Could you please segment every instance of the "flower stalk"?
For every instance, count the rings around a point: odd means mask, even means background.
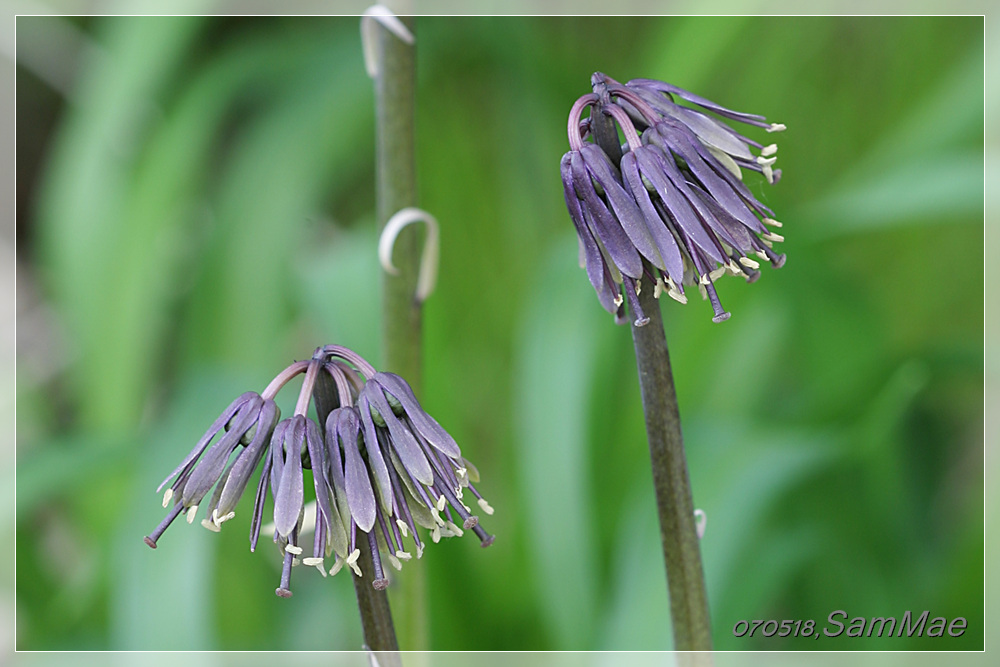
[[[387,29],[376,31],[375,50],[378,67],[374,82],[376,123],[376,211],[379,233],[398,210],[416,205],[415,126],[415,44],[405,42]],[[413,226],[400,232],[394,245],[392,260],[399,272],[394,276],[382,271],[381,280],[382,327],[382,367],[407,378],[416,393],[421,394],[422,313],[420,300],[416,296],[420,265],[420,250],[417,230]],[[407,650],[425,650],[429,649],[426,604],[426,577],[423,565],[414,563],[400,583],[392,601],[401,612],[399,633]],[[363,597],[359,591],[359,606],[364,598],[381,596],[382,600],[370,600],[375,612],[389,614],[386,593],[366,589]],[[392,628],[391,618],[372,627],[373,637],[369,637],[369,628],[365,629],[366,639],[373,650],[380,650],[373,642],[383,627]],[[398,17],[405,27],[414,35],[414,17]]]

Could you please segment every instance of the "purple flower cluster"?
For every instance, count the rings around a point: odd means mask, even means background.
[[[207,508],[201,524],[215,532],[230,519],[255,470],[262,469],[257,486],[250,532],[251,551],[255,551],[264,519],[264,506],[269,490],[273,500],[273,539],[283,554],[281,581],[276,594],[289,597],[291,568],[298,561],[327,575],[324,560],[333,554],[332,575],[346,564],[360,577],[358,540],[366,540],[373,558],[373,587],[383,590],[389,583],[382,563],[386,560],[397,569],[413,556],[403,543],[409,537],[419,559],[425,547],[416,527],[429,530],[432,541],[473,530],[485,548],[495,539],[480,526],[478,517],[462,498],[470,492],[484,513],[494,512],[472,484],[479,481],[478,471],[462,455],[453,438],[421,406],[407,382],[395,374],[376,371],[369,363],[347,348],[331,345],[318,348],[311,359],[294,363],[279,374],[261,394],[246,392],[225,409],[178,467],[165,479],[158,490],[169,484],[162,503],[171,510],[145,541],[153,549],[166,528],[183,512],[192,523],[200,506]],[[293,416],[283,421],[273,398],[290,379],[304,373],[305,377]],[[304,469],[310,469],[315,503],[306,503]],[[313,532],[311,555],[303,556],[302,535]],[[316,408],[316,421],[308,413],[310,400]]]
[[[697,284],[704,298],[711,300],[715,323],[730,318],[721,305],[713,283],[726,272],[754,281],[760,276],[754,255],[779,269],[786,257],[773,251],[772,244],[784,238],[767,227],[781,227],[770,208],[760,202],[743,182],[743,170],[759,171],[770,184],[778,181],[782,171],[774,168],[776,144],[765,146],[738,133],[706,112],[775,132],[785,129],[783,125],[768,123],[763,116],[735,112],[667,83],[639,78],[623,85],[599,72],[592,77],[593,92],[578,98],[567,121],[570,149],[562,158],[561,168],[566,204],[579,237],[581,261],[603,307],[624,322],[624,302],[627,298],[637,327],[648,321],[637,299],[645,276],[657,297],[663,292],[686,304],[684,286]],[[581,121],[581,113],[589,106],[591,116]],[[627,142],[619,146],[619,129]]]

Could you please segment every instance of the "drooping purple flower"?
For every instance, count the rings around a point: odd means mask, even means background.
[[[735,112],[673,85],[649,79],[635,79],[623,85],[599,72],[592,77],[593,92],[578,98],[571,111],[568,123],[570,150],[562,157],[561,170],[566,204],[580,241],[582,263],[603,307],[624,322],[624,300],[628,300],[638,327],[648,322],[637,299],[645,281],[658,297],[663,292],[685,304],[684,286],[696,284],[713,306],[713,320],[720,323],[731,316],[722,307],[713,283],[725,273],[742,275],[751,283],[760,276],[753,254],[780,269],[786,258],[774,252],[771,245],[784,239],[766,226],[781,227],[770,208],[760,202],[743,182],[743,170],[759,171],[770,184],[778,181],[782,171],[774,168],[776,144],[764,145],[742,135],[708,113],[775,132],[786,129],[757,115]],[[579,117],[589,105],[591,117],[581,122]],[[626,139],[625,146],[618,146],[619,128]]]
[[[396,374],[379,373],[360,356],[345,348],[332,345],[318,348],[310,360],[295,362],[279,374],[260,395],[249,391],[229,405],[160,488],[173,481],[164,496],[164,508],[174,503],[166,517],[144,541],[153,549],[168,526],[184,511],[190,523],[214,485],[202,525],[214,531],[233,517],[238,502],[256,469],[260,468],[250,532],[251,551],[255,550],[265,523],[264,509],[269,491],[273,501],[273,522],[266,527],[282,554],[282,574],[276,595],[289,597],[292,566],[297,562],[318,568],[326,577],[325,557],[336,556],[330,575],[347,565],[360,577],[358,539],[366,540],[373,553],[373,587],[380,589],[388,585],[382,556],[398,569],[411,557],[402,540],[412,536],[418,559],[425,550],[416,526],[430,530],[433,541],[464,532],[456,525],[453,512],[488,546],[494,540],[478,524],[478,519],[462,501],[464,489],[473,492],[481,509],[492,515],[492,509],[470,482],[478,482],[478,472],[462,456],[452,437],[421,407],[408,384]],[[273,398],[288,381],[300,374],[305,375],[293,416],[283,421]],[[299,539],[312,530],[312,555],[306,555]],[[305,470],[311,470],[312,484],[308,484]],[[315,420],[309,412],[310,402],[315,406]]]

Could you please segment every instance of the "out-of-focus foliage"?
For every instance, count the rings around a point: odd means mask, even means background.
[[[983,313],[982,250],[983,36],[981,18],[428,18],[419,20],[419,199],[442,223],[440,279],[427,306],[424,401],[480,469],[498,541],[485,552],[471,539],[452,539],[427,550],[432,646],[438,649],[669,649],[668,608],[631,340],[599,307],[578,261],[558,175],[568,109],[598,69],[618,79],[654,77],[789,125],[779,139],[780,185],[749,184],[785,223],[787,266],[751,286],[730,278],[719,284],[732,320],[713,326],[707,303],[664,303],[696,503],[709,517],[703,547],[717,646],[722,649],[977,649],[983,643]],[[26,649],[357,649],[361,641],[349,573],[325,580],[313,569],[298,568],[291,601],[274,597],[280,557],[267,548],[248,554],[246,505],[219,535],[180,524],[151,552],[140,539],[162,516],[155,487],[229,401],[321,343],[340,342],[377,361],[379,345],[374,223],[372,95],[353,18],[107,18],[80,23],[88,42],[68,101],[53,94],[31,68],[18,71],[19,149],[45,151],[39,169],[23,170],[31,197],[21,234],[22,285],[37,280],[37,306],[19,321],[17,517],[18,648]],[[901,616],[907,610],[969,619],[960,639],[736,639],[731,630],[739,619],[815,619],[819,625],[837,608],[852,616]],[[17,28],[43,44],[54,18],[21,18]],[[56,113],[51,132],[31,131],[33,120]]]

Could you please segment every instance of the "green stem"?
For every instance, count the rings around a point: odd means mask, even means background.
[[[388,667],[398,667],[400,663],[398,655],[399,650],[395,634],[388,600],[384,590],[378,591],[372,585],[372,575],[374,568],[371,552],[367,540],[358,539],[358,548],[361,553],[358,563],[363,573],[368,573],[367,577],[353,577],[366,645],[371,651],[386,652],[384,658],[380,652],[379,664]]]
[[[384,29],[378,31],[377,51],[379,74],[375,82],[376,136],[376,214],[380,232],[392,215],[403,208],[416,205],[415,132],[415,48]],[[422,312],[420,303],[414,298],[420,263],[420,247],[417,226],[407,226],[397,237],[392,257],[400,272],[395,277],[382,271],[382,367],[405,378],[419,397],[421,391]],[[429,649],[426,604],[425,568],[422,561],[412,561],[390,589],[393,603],[400,612],[399,634],[407,650],[421,651]],[[415,34],[413,17],[399,17],[409,30]]]
[[[712,649],[710,618],[699,543],[695,525],[693,501],[682,437],[679,411],[659,302],[654,298],[652,286],[648,285],[639,295],[640,304],[650,321],[641,328],[631,324],[649,445],[662,545],[667,573],[675,651],[707,651]]]

